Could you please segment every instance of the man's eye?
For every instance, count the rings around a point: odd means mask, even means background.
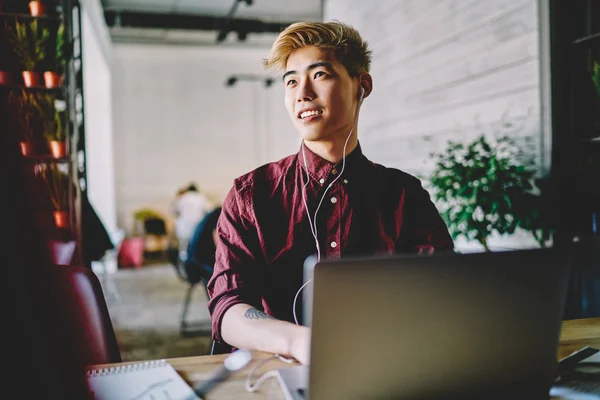
[[[319,71],[315,73],[315,78],[319,78],[318,77],[326,75],[327,74],[323,71]]]
[[[291,79],[286,82],[286,86],[289,86],[296,83],[296,81],[292,79]]]

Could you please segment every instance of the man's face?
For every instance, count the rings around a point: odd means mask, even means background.
[[[351,78],[346,69],[337,59],[333,50],[320,48],[313,46],[307,46],[291,53],[287,61],[285,73],[283,79],[285,87],[285,105],[295,127],[306,141],[329,141],[347,137],[353,127],[358,97],[358,79]]]

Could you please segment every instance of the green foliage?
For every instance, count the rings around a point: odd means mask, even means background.
[[[11,65],[12,57],[12,50],[11,50],[7,39],[10,34],[10,29],[9,25],[5,22],[2,30],[3,34],[0,38],[0,54],[3,56],[0,56],[0,71],[11,71],[13,66]]]
[[[56,41],[56,64],[57,72],[61,73],[64,71],[66,62],[65,45],[64,26],[65,25],[61,23],[58,28],[57,32]]]
[[[21,139],[27,141],[31,141],[34,135],[40,128],[40,121],[42,120],[42,116],[38,98],[38,94],[24,90],[19,93],[11,91],[8,96],[9,105],[11,112],[11,116],[16,124],[17,131]]]
[[[530,231],[541,246],[549,239],[550,231],[546,229],[541,210],[540,196],[534,194],[535,187],[532,182],[535,174],[534,170],[516,161],[519,155],[518,149],[511,140],[505,136],[498,139],[493,147],[483,135],[466,146],[458,142],[450,141],[444,153],[432,155],[436,162],[435,168],[430,178],[435,198],[441,204],[440,211],[454,240],[461,236],[471,240],[476,240],[489,252],[487,238],[494,232],[501,234],[513,234],[518,227]]]
[[[57,101],[55,96],[48,94],[40,94],[36,105],[39,109],[42,118],[43,130],[43,135],[47,141],[64,141],[66,136],[63,127],[63,114],[56,105]]]
[[[63,211],[69,209],[69,187],[71,183],[68,173],[68,171],[63,170],[65,166],[57,164],[40,164],[36,166],[37,170],[37,174],[44,182],[47,186],[51,202],[55,211]]]
[[[600,99],[600,62],[596,61],[594,63],[592,79],[595,85],[598,96]]]
[[[46,57],[48,44],[50,37],[50,33],[48,29],[44,28],[39,24],[37,18],[27,22],[15,21],[15,27],[7,31],[9,40],[12,45],[15,54],[20,61],[24,71],[41,71],[43,68],[43,63]]]
[[[16,130],[19,134],[22,140],[30,141],[35,137],[43,136],[48,141],[64,141],[66,138],[66,132],[64,128],[65,116],[64,109],[56,106],[59,100],[52,94],[22,90],[20,93],[11,91],[8,95],[8,99],[12,118],[16,124]]]

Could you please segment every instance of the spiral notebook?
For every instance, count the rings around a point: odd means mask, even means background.
[[[86,383],[92,399],[99,400],[198,400],[199,398],[192,389],[169,363],[164,360],[149,361],[108,368],[96,369],[91,369],[86,372]]]

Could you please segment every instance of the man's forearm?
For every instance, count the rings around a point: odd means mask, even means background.
[[[221,327],[221,335],[225,341],[233,347],[263,351],[293,357],[297,357],[295,349],[299,341],[304,341],[308,333],[308,328],[296,325],[286,321],[278,320],[255,308],[246,304],[236,304],[227,310],[222,320]]]

